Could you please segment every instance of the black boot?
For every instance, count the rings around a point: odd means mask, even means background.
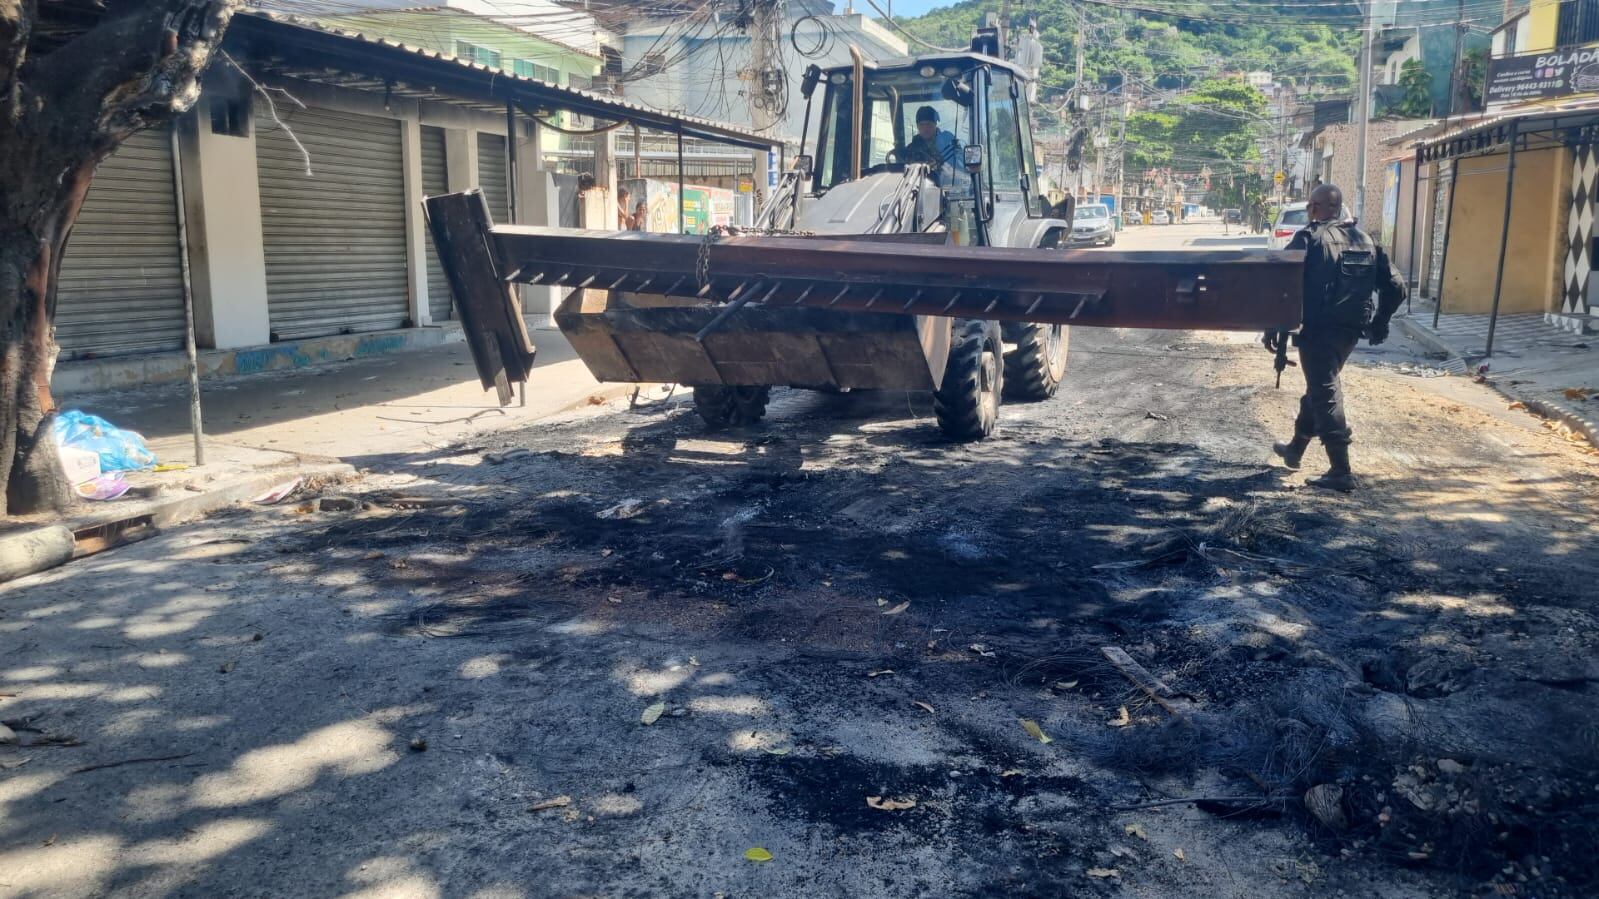
[[[1302,458],[1308,446],[1310,438],[1297,435],[1288,442],[1275,442],[1272,448],[1274,453],[1280,457],[1288,469],[1296,470],[1300,468]]]
[[[1329,471],[1320,477],[1311,479],[1306,483],[1316,487],[1344,492],[1350,492],[1356,489],[1357,483],[1351,470],[1349,459],[1349,448],[1347,444],[1326,444],[1325,449],[1331,465]]]

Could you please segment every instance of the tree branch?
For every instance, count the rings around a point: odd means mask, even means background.
[[[0,122],[9,122],[15,117],[21,85],[18,73],[26,59],[26,51],[31,35],[34,12],[34,0],[0,0]]]
[[[30,87],[59,103],[78,107],[87,117],[76,120],[91,127],[90,139],[111,148],[132,133],[167,120],[191,107],[199,95],[199,77],[209,63],[235,10],[242,5],[241,0],[148,0],[123,4],[84,33],[34,63],[29,72]],[[54,116],[56,121],[71,122],[76,116]]]

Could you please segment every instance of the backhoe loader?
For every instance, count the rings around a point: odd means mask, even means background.
[[[427,199],[429,222],[486,387],[524,378],[531,355],[510,282],[571,287],[554,320],[593,374],[601,381],[681,383],[693,387],[695,409],[712,426],[751,424],[763,416],[771,387],[931,391],[937,423],[953,440],[976,440],[994,432],[1001,398],[1037,400],[1053,396],[1065,374],[1069,325],[1256,330],[1298,325],[1302,253],[1233,251],[1187,253],[1062,250],[1072,219],[1071,201],[1051,205],[1038,178],[1023,71],[998,57],[993,31],[980,30],[970,51],[871,63],[854,53],[852,66],[806,69],[799,90],[807,102],[805,149],[762,207],[753,229],[697,236],[493,225],[475,191]],[[473,336],[473,319],[511,322],[510,334]],[[809,133],[811,102],[822,103],[813,145]]]

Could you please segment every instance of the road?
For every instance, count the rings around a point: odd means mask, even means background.
[[[997,438],[963,446],[940,440],[925,396],[781,394],[761,427],[708,435],[681,402],[624,414],[592,412],[447,448],[370,459],[355,513],[290,506],[241,510],[17,583],[0,594],[0,712],[24,746],[0,746],[0,895],[9,896],[1286,896],[1593,895],[1599,692],[1594,689],[1599,525],[1595,460],[1478,384],[1400,373],[1418,361],[1404,345],[1360,352],[1348,377],[1362,491],[1345,496],[1302,486],[1322,465],[1314,449],[1302,475],[1273,466],[1269,441],[1287,434],[1298,394],[1272,389],[1269,359],[1250,335],[1085,330],[1072,336],[1069,382],[1050,402],[1004,406]],[[1126,247],[1225,240],[1214,226],[1177,226],[1127,234]]]

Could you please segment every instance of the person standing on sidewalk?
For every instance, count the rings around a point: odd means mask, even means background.
[[[1312,438],[1320,437],[1330,463],[1329,472],[1309,482],[1314,486],[1347,492],[1357,487],[1348,459],[1352,433],[1345,416],[1340,373],[1362,335],[1374,346],[1388,339],[1390,319],[1407,296],[1405,284],[1380,246],[1354,223],[1340,222],[1344,197],[1336,186],[1324,183],[1312,192],[1307,205],[1310,224],[1293,237],[1286,250],[1304,250],[1303,325],[1294,341],[1308,389],[1301,400],[1292,439],[1272,446],[1288,468],[1297,470]],[[1290,339],[1286,331],[1267,331],[1262,341],[1268,351],[1277,353],[1280,342]]]

